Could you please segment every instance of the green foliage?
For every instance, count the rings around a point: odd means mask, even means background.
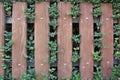
[[[57,18],[59,15],[57,7],[57,3],[53,3],[49,9],[49,16],[54,19],[58,19]]]
[[[58,51],[57,52],[57,48],[58,44],[57,46],[57,41],[51,41],[47,44],[49,44],[49,48],[51,55],[50,59],[50,63],[54,63],[57,59],[57,55],[56,55]]]
[[[49,24],[51,28],[49,29],[51,29],[49,34],[50,38],[49,44],[48,42],[49,48],[48,47],[50,54],[50,56],[49,63],[52,64],[56,62],[57,62],[57,57],[58,49],[57,51],[58,45],[56,39],[57,33],[57,29],[58,23],[57,19],[59,15],[58,8],[57,7],[57,3],[55,2],[53,2],[50,7],[48,11],[49,11],[49,15],[50,19]],[[49,70],[50,74],[48,74],[50,75],[46,74],[44,79],[42,80],[49,80],[47,79],[53,80],[57,80],[57,76],[53,73],[57,70],[54,68],[50,68]]]
[[[102,36],[103,36],[102,33],[96,32],[95,31],[94,38],[94,46],[98,48],[102,48],[102,39],[103,41]]]
[[[113,25],[114,31],[114,35],[116,36],[120,36],[120,25],[115,25],[114,27]]]
[[[93,15],[94,17],[98,17],[102,15],[103,11],[100,7],[102,5],[99,3],[95,4],[94,3],[93,11]]]
[[[118,79],[120,76],[120,65],[115,65],[112,70],[113,70],[112,73],[111,77],[107,80],[118,80]]]
[[[28,72],[23,74],[23,75],[20,76],[20,80],[36,80],[36,78],[34,78],[38,75],[36,73],[35,75],[34,69],[33,69],[29,67]]]
[[[5,43],[3,47],[2,45],[3,54],[2,55],[4,63],[3,65],[2,63],[2,66],[5,71],[5,76],[3,76],[3,79],[6,80],[14,80],[11,75],[11,69],[10,65],[7,64],[11,62],[11,56],[10,55],[12,48],[13,43],[14,43],[12,39],[12,33],[7,31],[4,32],[4,33]]]
[[[72,5],[71,6],[71,12],[67,13],[72,16],[73,19],[75,19],[79,17],[80,15],[79,3],[82,1],[79,0],[68,0],[70,1]]]
[[[102,56],[100,56],[100,51],[97,51],[93,53],[93,57],[94,61],[98,62],[102,60]]]
[[[76,48],[74,45],[73,49],[72,60],[72,62],[76,62],[80,59],[79,50],[79,45],[76,45]],[[80,34],[76,35],[73,35],[72,38],[73,42],[77,44],[81,43],[80,42]]]
[[[58,23],[56,19],[52,19],[49,23],[49,25],[53,27],[54,31],[57,27],[58,25]]]
[[[76,43],[80,43],[80,35],[73,35],[72,38],[72,40]]]
[[[80,4],[72,4],[71,8],[71,12],[67,13],[72,16],[73,20],[74,19],[78,18],[80,14],[79,5]]]
[[[92,80],[103,80],[103,76],[101,71],[101,67],[99,65],[99,67],[96,65],[93,66],[96,68],[96,72],[92,73],[94,74],[94,79]]]
[[[116,18],[120,18],[120,3],[113,3],[113,17]]]
[[[6,16],[11,16],[12,12],[12,1],[10,0],[5,0],[4,3],[4,7],[6,12]]]
[[[25,15],[28,19],[33,21],[35,18],[35,4],[34,0],[27,0],[28,5],[29,4],[27,8],[26,7],[24,13],[25,11]]]
[[[26,48],[28,51],[27,51],[29,54],[26,53],[24,56],[26,58],[28,59],[26,60],[33,61],[34,59],[34,37],[33,28],[31,29],[27,29],[28,35],[27,43]]]
[[[72,62],[77,62],[80,58],[80,56],[77,51],[74,51],[72,57]]]

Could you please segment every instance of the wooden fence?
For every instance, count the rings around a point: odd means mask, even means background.
[[[72,25],[73,21],[71,16],[67,13],[71,11],[71,5],[69,2],[63,3],[65,2],[59,2],[58,5],[59,14],[58,21],[57,39],[58,43],[58,51],[59,49],[58,56],[58,61],[57,65],[58,73],[58,79],[71,77],[72,73],[72,64],[71,60],[72,54]],[[24,55],[26,52],[26,47],[25,49],[27,37],[27,21],[25,17],[24,10],[27,6],[27,4],[23,2],[17,2],[13,4],[12,19],[12,38],[14,42],[14,43],[12,47],[12,76],[17,79],[19,79],[20,75],[24,73],[26,73],[27,67],[26,69],[27,64]],[[81,39],[80,48],[80,55],[81,57],[79,65],[80,71],[81,77],[82,75],[82,80],[92,79],[93,77],[93,67],[94,63],[93,59],[94,45],[94,26],[93,28],[94,19],[92,13],[93,5],[90,3],[81,3],[80,5],[81,15],[79,19],[79,32],[81,36],[80,41]],[[39,73],[42,72],[49,73],[49,69],[50,65],[49,63],[45,62],[45,60],[49,60],[49,54],[50,54],[48,49],[49,35],[48,37],[50,28],[48,22],[49,24],[49,16],[48,9],[50,5],[49,2],[40,2],[42,3],[37,3],[35,6],[35,18],[34,27],[35,47],[35,53],[34,51],[35,59],[35,71]],[[113,26],[112,9],[112,5],[107,3],[101,5],[101,7],[104,12],[100,18],[100,20],[104,22],[102,26],[101,27],[101,32],[104,33],[102,45],[107,45],[110,47],[101,49],[101,54],[103,58],[101,62],[103,76],[106,78],[110,76],[112,72],[112,68],[114,63],[113,50],[114,52],[113,45]],[[5,24],[5,15],[4,8],[0,6],[0,47],[2,47],[4,43],[4,31],[6,27]],[[0,75],[4,75],[4,71],[2,67],[0,65]],[[0,56],[0,64],[4,63],[2,60],[2,56]],[[40,79],[43,75],[39,75]]]

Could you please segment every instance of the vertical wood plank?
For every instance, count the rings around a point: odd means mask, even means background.
[[[103,39],[102,43],[103,47],[106,46],[108,46],[108,48],[102,48],[101,52],[103,59],[101,63],[102,67],[103,77],[106,78],[110,77],[111,73],[112,73],[113,61],[113,25],[112,10],[112,5],[110,4],[103,4],[102,3],[101,8],[104,12],[102,16],[101,15],[101,20],[103,23],[103,25],[101,27],[101,31],[104,35],[103,34]]]
[[[79,29],[81,37],[80,40],[81,38],[80,49],[80,57],[81,55],[80,64],[80,70],[82,78],[82,80],[86,80],[90,79],[91,80],[93,77],[93,56],[92,54],[94,50],[93,43],[93,21],[92,10],[92,6],[93,8],[92,4],[88,3],[81,3],[80,6],[81,11],[80,22],[79,22],[80,24]]]
[[[72,19],[70,15],[67,14],[71,11],[71,4],[69,2],[65,3],[63,2],[59,2],[61,3],[58,3],[59,14],[58,21],[59,26],[58,27],[58,52],[59,50],[58,57],[58,80],[61,80],[63,78],[70,78],[72,74],[72,64],[71,60],[72,56],[72,39],[71,41],[72,35]]]
[[[37,3],[35,7],[35,15],[36,13],[35,18],[35,70],[38,74],[39,73],[38,79],[39,78],[43,78],[43,76],[41,74],[42,72],[46,74],[48,74],[49,66],[48,62],[49,58],[48,41],[49,43],[49,26],[48,24],[49,20],[49,16],[48,12],[49,4],[48,2],[40,2],[42,3]]]
[[[14,42],[13,46],[12,47],[12,76],[18,80],[19,80],[19,78],[22,74],[26,73],[26,61],[24,56],[26,53],[26,47],[25,49],[26,43],[26,39],[27,35],[26,33],[27,29],[26,20],[25,16],[24,11],[27,6],[26,3],[22,2],[17,2],[13,4],[13,12],[12,19],[13,17],[12,32],[12,38]]]
[[[2,47],[4,44],[4,36],[5,22],[5,15],[3,5],[4,4],[0,3],[0,65],[4,64],[3,63],[2,56]],[[1,65],[0,68],[0,76],[3,76],[4,75],[4,71]]]

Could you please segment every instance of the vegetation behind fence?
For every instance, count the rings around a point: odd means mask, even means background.
[[[88,80],[101,80],[106,79],[113,80],[117,80],[120,76],[119,64],[120,52],[119,53],[120,47],[119,41],[120,31],[119,18],[114,20],[113,15],[113,9],[112,4],[108,3],[102,3],[99,7],[95,8],[95,6],[91,3],[79,3],[75,9],[70,6],[74,5],[69,2],[64,2],[54,3],[44,2],[36,3],[34,8],[35,12],[35,16],[32,21],[27,19],[26,16],[30,17],[32,13],[28,15],[25,11],[30,5],[27,6],[27,3],[23,2],[14,2],[12,10],[12,21],[8,21],[8,19],[4,16],[9,13],[4,11],[3,5],[1,2],[0,13],[0,48],[1,46],[0,54],[1,52],[0,61],[0,71],[1,79],[8,80],[15,80],[13,79],[20,80],[18,79],[25,80],[33,80],[37,79],[50,80]],[[95,15],[95,9],[100,13]],[[71,10],[76,9],[73,11]],[[77,13],[71,13],[76,12]]]

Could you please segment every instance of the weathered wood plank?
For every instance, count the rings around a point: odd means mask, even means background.
[[[93,43],[93,21],[92,10],[92,6],[93,8],[92,4],[88,3],[81,3],[80,6],[81,14],[80,18],[80,22],[78,23],[80,23],[79,27],[80,27],[79,29],[81,37],[80,40],[81,38],[80,49],[80,57],[81,55],[80,64],[80,70],[82,78],[82,80],[86,80],[90,79],[91,80],[93,77],[93,56],[92,54],[94,50]]]
[[[0,3],[0,65],[1,65],[3,64],[2,55],[3,52],[2,47],[4,44],[4,36],[5,22],[5,15],[3,5],[4,4]],[[1,76],[4,75],[4,71],[2,67],[3,66],[0,66],[0,74]]]
[[[113,25],[112,10],[112,5],[110,4],[103,4],[102,3],[101,8],[104,12],[101,17],[101,22],[102,20],[103,24],[101,27],[101,31],[104,35],[103,34],[103,39],[102,43],[103,47],[106,46],[108,46],[108,48],[102,48],[101,53],[101,54],[103,58],[102,62],[101,63],[102,67],[103,77],[106,78],[110,77],[111,73],[112,73],[113,61]]]
[[[58,4],[59,13],[58,22],[59,26],[58,27],[58,51],[59,49],[58,58],[58,80],[61,80],[63,78],[70,78],[72,74],[72,64],[71,60],[72,56],[72,39],[71,41],[72,33],[72,19],[70,15],[67,14],[71,11],[70,5],[71,7],[71,4],[67,2],[68,3],[61,2],[59,3]]]
[[[18,80],[19,80],[19,78],[22,74],[26,73],[26,60],[24,56],[26,53],[26,47],[25,49],[26,44],[27,32],[26,34],[27,30],[26,19],[25,17],[24,10],[27,6],[26,3],[22,2],[17,2],[13,4],[13,16],[12,14],[13,19],[12,30],[12,38],[14,42],[13,46],[12,47],[12,76]]]
[[[37,3],[35,7],[35,15],[36,13],[35,18],[35,70],[38,74],[39,72],[39,74],[38,78],[42,78],[44,77],[40,74],[43,73],[48,74],[49,66],[48,62],[49,58],[48,41],[49,43],[49,26],[48,24],[49,20],[49,16],[48,12],[49,4],[48,2],[40,2],[42,3]]]

